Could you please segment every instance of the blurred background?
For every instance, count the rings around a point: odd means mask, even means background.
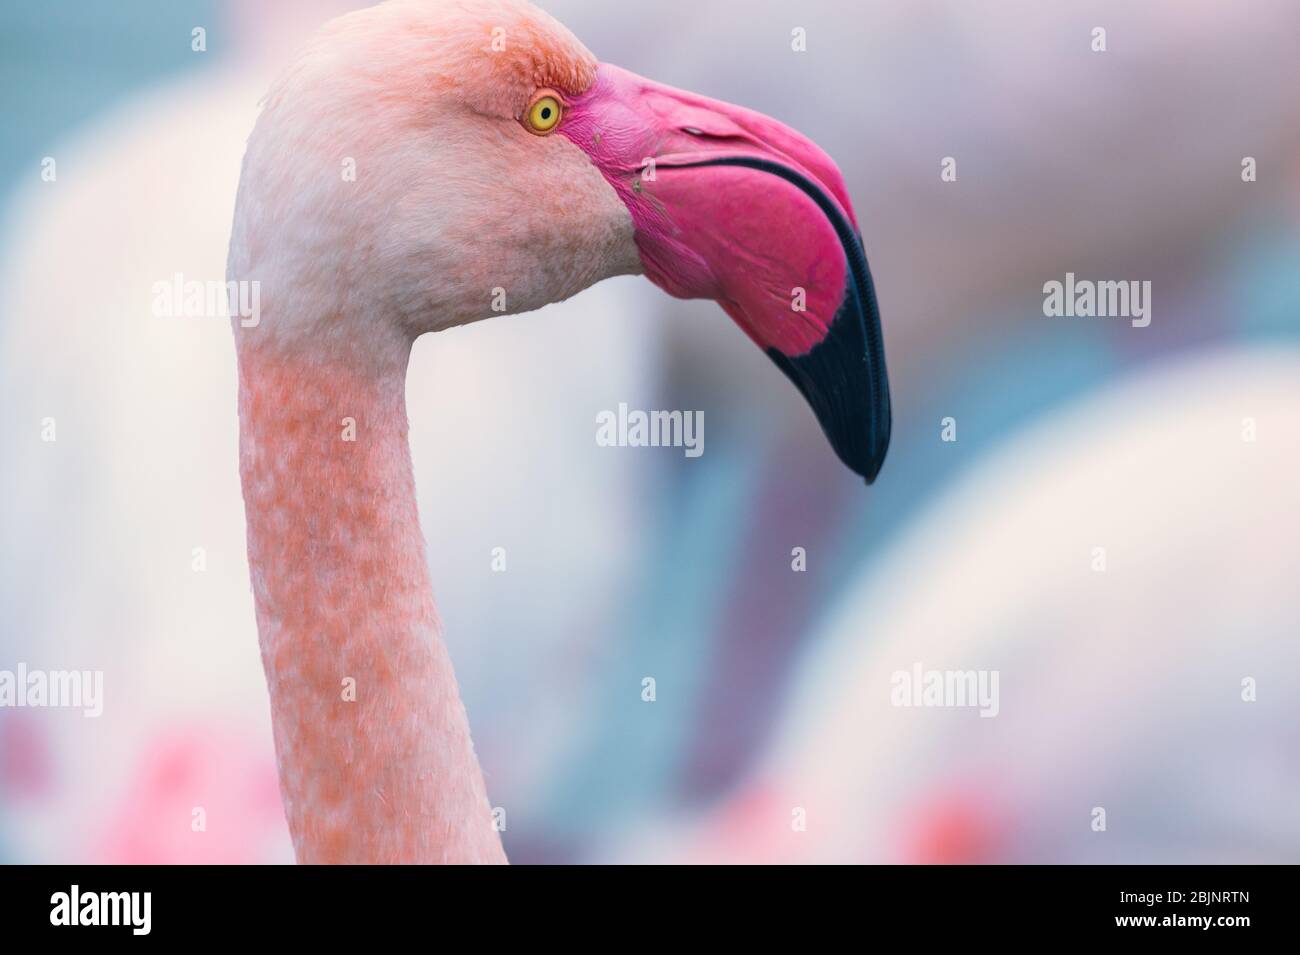
[[[422,338],[408,385],[413,451],[435,591],[494,805],[505,809],[507,851],[514,861],[1300,862],[1300,269],[1300,8],[1288,0],[1230,2],[685,2],[623,6],[556,0],[543,4],[603,61],[771,114],[810,136],[841,165],[855,204],[880,301],[894,402],[893,448],[871,489],[840,465],[797,391],[712,303],[673,301],[639,278],[614,279],[558,306]],[[152,315],[151,286],[174,276],[221,280],[242,146],[270,78],[314,27],[353,3],[58,1],[0,7],[5,123],[0,140],[0,667],[103,670],[105,712],[0,707],[0,860],[8,862],[292,862],[279,798],[245,556],[236,449],[234,350],[227,322]],[[595,416],[617,406],[703,410],[706,452],[596,446]],[[1043,317],[1043,283],[1080,277],[1152,282],[1152,321]],[[998,671],[1000,712],[892,706],[892,673],[924,669]],[[494,547],[506,548],[507,572],[492,572]],[[940,179],[943,157],[956,159],[956,181]],[[575,368],[574,335],[590,343]]]

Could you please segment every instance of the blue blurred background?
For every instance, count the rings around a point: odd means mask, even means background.
[[[1216,3],[662,2],[622,7],[558,0],[544,5],[604,61],[777,116],[821,144],[845,172],[878,288],[894,395],[894,442],[880,480],[868,490],[837,462],[799,395],[712,303],[671,300],[639,278],[614,279],[556,307],[426,337],[417,347],[409,384],[413,451],[435,589],[494,804],[507,810],[506,849],[515,861],[1300,861],[1300,493],[1300,58],[1300,10],[1292,2]],[[7,124],[0,132],[0,411],[5,463],[0,480],[0,665],[104,670],[105,714],[0,708],[0,859],[7,861],[289,861],[248,585],[235,450],[234,354],[225,322],[161,320],[150,313],[151,284],[174,275],[221,279],[242,145],[268,81],[310,30],[350,3],[57,2],[0,8]],[[595,415],[618,406],[703,410],[706,453],[595,446]],[[1152,283],[1152,322],[1043,316],[1043,285],[1066,274]],[[998,670],[1000,714],[892,706],[892,673],[924,668]],[[40,440],[45,417],[58,420],[58,442]],[[506,548],[508,571],[492,571],[492,548]],[[940,179],[943,157],[956,159],[956,181]]]

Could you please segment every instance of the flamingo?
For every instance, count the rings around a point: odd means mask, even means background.
[[[499,314],[531,311],[614,275],[642,274],[677,298],[713,298],[798,386],[841,460],[870,483],[879,471],[889,440],[888,387],[875,297],[854,216],[840,172],[824,152],[793,130],[761,114],[668,87],[600,62],[553,18],[521,0],[396,0],[336,19],[321,29],[271,89],[247,144],[231,236],[228,277],[260,286],[261,318],[255,326],[235,320],[241,473],[252,585],[285,813],[299,862],[498,863],[506,861],[433,601],[407,440],[406,369],[416,337]],[[356,177],[339,175],[349,159]]]
[[[1300,775],[1292,731],[1300,708],[1300,649],[1293,634],[1300,607],[1293,569],[1300,563],[1300,509],[1289,505],[1300,456],[1300,348],[1293,342],[1219,344],[1144,367],[1051,412],[1009,437],[927,505],[926,512],[845,587],[845,596],[812,635],[769,745],[735,788],[706,809],[664,814],[660,824],[615,834],[598,858],[626,863],[1283,863],[1300,855],[1300,809],[1293,798]],[[927,667],[1000,670],[1000,712],[987,720],[972,708],[918,709],[894,705],[892,678],[922,660]],[[1096,572],[1091,548],[1104,542],[1112,562],[1105,573]],[[1096,806],[1105,810],[1109,828],[1095,829]],[[1245,415],[1257,432],[1242,438]]]

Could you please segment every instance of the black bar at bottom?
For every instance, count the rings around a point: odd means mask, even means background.
[[[1107,937],[1180,942],[1199,936],[1229,943],[1262,931],[1272,936],[1290,927],[1292,870],[1288,867],[838,867],[826,870],[769,868],[608,870],[598,876],[579,867],[543,872],[533,868],[470,871],[447,868],[143,867],[40,867],[0,867],[0,923],[7,941],[75,935],[77,943],[155,938],[172,942],[315,941],[336,945],[352,937],[370,942],[413,932],[431,941],[430,929],[464,928],[488,936],[514,928],[548,943],[590,936],[618,946],[649,936],[669,945],[680,931],[742,938],[756,931],[847,931],[865,941],[921,930],[927,943],[948,937],[984,940]]]

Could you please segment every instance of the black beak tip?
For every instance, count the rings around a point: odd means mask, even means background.
[[[768,355],[797,387],[814,412],[836,454],[845,465],[863,478],[867,486],[874,484],[886,458],[891,434],[891,404],[883,357],[878,351],[873,357],[864,325],[866,320],[877,320],[874,314],[865,315],[847,300],[833,321],[825,338],[804,355],[790,357],[773,348],[768,349]]]
[[[846,466],[861,477],[866,486],[872,486],[883,468],[888,446],[888,436],[886,432],[883,444],[869,443],[865,448],[861,441],[855,441],[854,437],[861,434],[864,425],[864,421],[860,418],[854,423],[859,430],[853,433],[854,438],[842,431],[836,433],[823,421],[823,427],[837,455]]]
[[[865,485],[870,486],[874,484],[877,477],[883,464],[884,455],[882,454],[873,460],[862,473]]]

